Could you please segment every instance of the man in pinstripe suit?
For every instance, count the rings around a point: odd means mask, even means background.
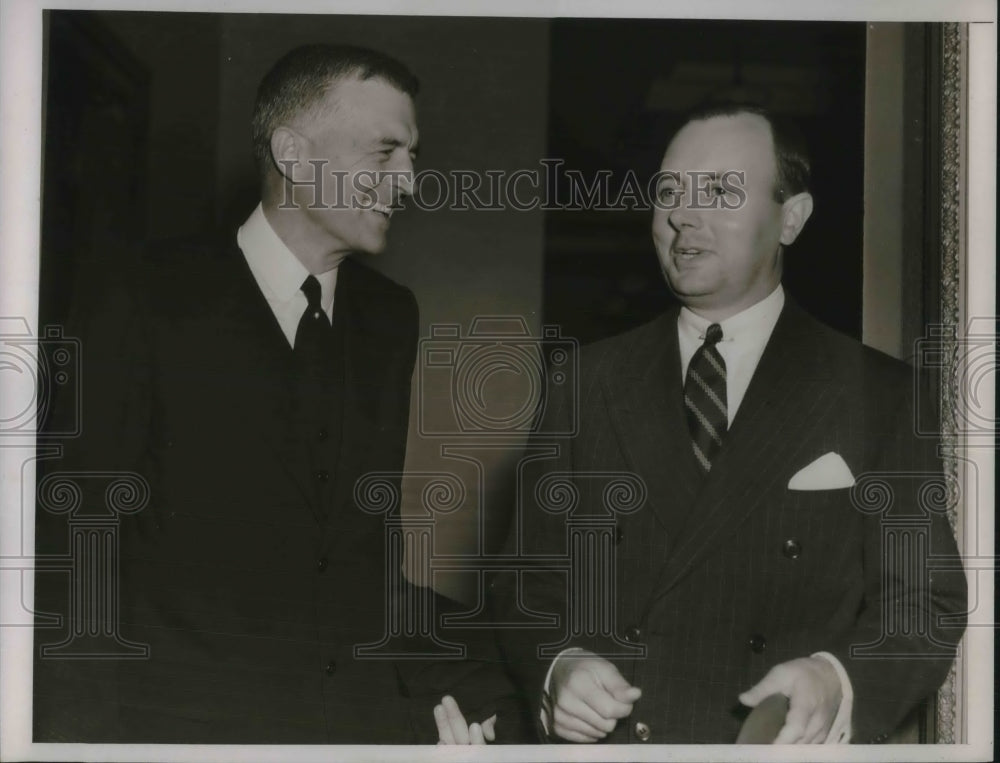
[[[617,635],[570,634],[571,646],[553,659],[539,657],[538,645],[560,641],[543,630],[510,630],[505,641],[509,661],[538,707],[541,729],[548,740],[580,742],[733,743],[748,709],[774,693],[790,700],[777,743],[882,742],[913,706],[936,690],[944,679],[963,629],[966,594],[964,574],[893,566],[886,544],[891,533],[906,527],[906,540],[936,556],[958,554],[945,514],[926,505],[927,486],[941,486],[934,442],[915,437],[912,370],[820,324],[789,299],[781,285],[784,248],[793,243],[812,213],[808,157],[794,130],[761,108],[733,105],[695,112],[674,137],[663,159],[652,233],[664,275],[682,306],[629,333],[586,347],[580,358],[579,427],[576,437],[560,443],[559,465],[542,462],[527,484],[549,472],[632,472],[644,480],[648,499],[638,511],[617,520]],[[567,613],[565,579],[553,571],[525,574],[522,597],[499,584],[499,608]],[[564,519],[532,505],[530,488],[524,494],[523,547],[527,553],[565,553]],[[568,431],[571,402],[553,394],[542,431]],[[891,498],[883,506],[864,505],[859,484],[875,474]],[[602,512],[600,495],[580,479],[577,512]]]

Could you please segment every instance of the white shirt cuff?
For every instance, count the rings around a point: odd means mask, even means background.
[[[853,689],[849,678],[841,662],[833,654],[826,652],[817,652],[810,656],[826,659],[833,666],[839,678],[842,692],[842,698],[839,708],[824,744],[845,744],[850,742],[851,734],[851,719],[853,708]]]
[[[553,670],[558,660],[565,655],[586,652],[587,650],[577,647],[570,647],[560,652],[552,661],[546,675],[543,685],[543,690],[540,714],[542,726],[547,736],[551,734],[551,719],[552,707],[550,691],[550,687]]]
[[[823,744],[845,744],[850,742],[851,732],[851,717],[853,709],[853,688],[845,669],[839,660],[829,652],[818,652],[810,656],[826,659],[833,667],[841,684],[842,697],[838,711]],[[549,667],[544,681],[540,717],[545,734],[550,735],[552,706],[550,696],[550,689],[552,674],[556,663],[562,656],[588,651],[578,647],[571,647],[560,652],[553,660]]]

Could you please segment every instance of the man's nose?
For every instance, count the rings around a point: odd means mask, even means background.
[[[678,230],[685,227],[700,227],[701,223],[701,212],[699,208],[693,205],[695,201],[692,194],[685,193],[680,196],[676,207],[669,212],[669,220],[672,226]]]
[[[407,155],[399,161],[398,166],[394,167],[393,180],[396,194],[400,197],[412,195],[414,186],[414,167],[412,158]]]
[[[414,181],[414,174],[412,169],[405,172],[398,177],[396,192],[400,197],[413,195]]]

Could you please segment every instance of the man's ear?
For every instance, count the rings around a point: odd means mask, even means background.
[[[283,177],[295,182],[296,167],[300,164],[303,146],[303,137],[293,129],[284,126],[280,126],[272,132],[270,142],[271,158],[278,173]]]
[[[802,192],[785,200],[782,205],[782,225],[780,243],[785,246],[792,244],[797,238],[811,214],[813,209],[813,197],[807,192]]]

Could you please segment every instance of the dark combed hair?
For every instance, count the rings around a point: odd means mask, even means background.
[[[811,166],[807,144],[799,128],[790,120],[775,113],[759,103],[732,101],[710,101],[694,108],[685,115],[682,126],[694,121],[701,121],[716,117],[737,116],[741,114],[754,114],[766,120],[770,125],[777,167],[774,195],[776,201],[780,202],[799,193],[810,190]]]
[[[252,137],[254,156],[262,167],[269,161],[271,135],[277,127],[291,122],[298,116],[317,106],[335,82],[348,76],[363,80],[379,78],[413,98],[419,90],[419,82],[415,75],[401,62],[383,53],[367,48],[346,45],[316,44],[295,48],[278,60],[263,78],[258,86],[252,121]]]

